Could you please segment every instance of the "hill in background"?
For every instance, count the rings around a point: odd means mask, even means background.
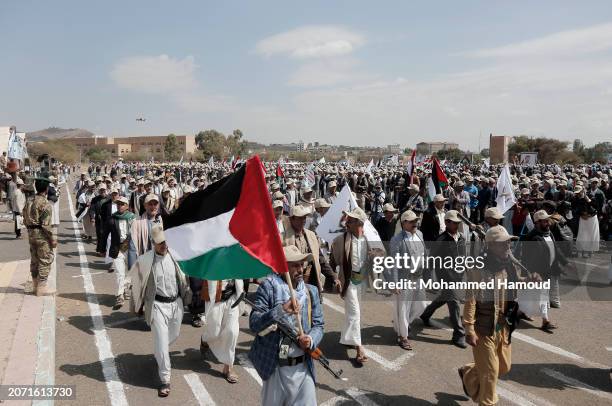
[[[73,137],[86,138],[92,137],[95,135],[88,130],[75,128],[71,129],[64,129],[56,127],[49,127],[49,128],[37,131],[27,133],[26,136],[27,141],[31,142],[34,141],[40,141],[55,140],[65,138],[75,138]]]

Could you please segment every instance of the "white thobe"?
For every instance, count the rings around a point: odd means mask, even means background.
[[[344,297],[345,316],[340,339],[340,343],[346,345],[361,346],[360,311],[360,300],[366,275],[362,275],[362,281],[359,283],[349,282]],[[360,273],[365,272],[363,267],[367,259],[367,242],[364,236],[359,237],[351,236],[351,266],[352,272]]]
[[[158,372],[161,383],[166,384],[170,383],[171,367],[169,348],[178,338],[183,317],[183,304],[182,300],[179,296],[177,300],[171,303],[164,303],[155,301],[152,308],[152,318],[151,327],[154,337],[154,355],[158,365]],[[177,271],[170,255],[163,256],[156,254],[151,274],[154,279],[154,284],[157,295],[168,297],[173,297],[178,296],[178,289],[176,273]]]
[[[226,301],[221,302],[207,301],[205,304],[205,319],[203,327],[202,341],[207,343],[218,361],[226,365],[233,365],[235,357],[235,349],[239,335],[239,325],[240,307],[231,308],[243,290],[243,280],[235,280],[236,288],[236,293]],[[214,300],[218,281],[208,281],[209,297]],[[228,280],[221,281],[223,290],[227,286]]]
[[[415,289],[401,289],[397,295],[394,304],[393,326],[399,337],[408,337],[410,323],[424,311],[428,303],[426,300],[425,293],[420,287],[417,279]],[[400,254],[407,253],[414,258],[424,256],[425,250],[425,246],[423,241],[417,233],[404,232],[403,247],[400,248]],[[413,280],[420,278],[412,278]]]

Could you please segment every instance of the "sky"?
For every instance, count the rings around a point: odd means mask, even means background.
[[[3,55],[0,72],[0,126],[16,125],[19,131],[33,131],[51,126],[86,129],[105,136],[193,134],[211,127],[227,134],[239,127],[248,140],[266,143],[314,142],[366,146],[398,143],[409,148],[422,141],[448,141],[473,151],[488,146],[488,134],[543,136],[572,141],[579,137],[587,146],[612,139],[612,8],[607,1],[439,1],[435,2],[377,1],[254,1],[53,1],[4,0],[0,2],[0,51]]]

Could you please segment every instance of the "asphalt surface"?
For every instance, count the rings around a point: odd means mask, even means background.
[[[190,314],[186,314],[179,339],[171,348],[172,368],[172,391],[168,399],[157,398],[157,368],[153,353],[153,338],[145,322],[129,313],[127,307],[113,312],[116,278],[101,258],[95,256],[95,245],[77,238],[67,198],[62,194],[57,264],[56,383],[76,385],[77,401],[56,401],[57,405],[124,405],[181,404],[260,405],[260,386],[255,371],[242,361],[252,342],[247,316],[240,319],[241,332],[238,342],[236,372],[241,380],[232,386],[221,376],[222,366],[210,355],[203,360],[199,352],[201,330],[190,326]],[[468,405],[473,403],[464,396],[456,368],[472,360],[471,349],[462,350],[450,345],[451,332],[445,329],[449,323],[445,307],[434,314],[439,328],[425,328],[417,319],[411,329],[413,352],[397,347],[391,322],[393,309],[389,301],[369,301],[362,306],[362,341],[370,351],[370,361],[361,368],[354,364],[355,351],[339,345],[339,333],[343,318],[343,305],[339,296],[325,294],[325,336],[320,346],[336,369],[342,369],[347,381],[336,380],[322,368],[317,366],[317,394],[319,404],[406,405]],[[611,302],[585,300],[586,295],[610,294],[607,276],[610,253],[600,253],[590,260],[593,265],[579,265],[577,278],[584,279],[584,286],[576,286],[576,281],[563,281],[563,289],[570,292],[563,297],[562,309],[551,309],[551,317],[560,327],[552,335],[538,329],[540,321],[522,324],[512,339],[512,371],[499,382],[500,405],[611,405],[612,327]]]

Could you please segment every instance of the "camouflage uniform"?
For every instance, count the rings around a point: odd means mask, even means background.
[[[52,223],[52,206],[45,196],[37,195],[32,199],[28,200],[23,213],[24,219],[24,223],[28,230],[31,257],[30,268],[32,278],[38,278],[39,283],[47,280],[54,257],[53,250],[51,246],[56,238],[53,232]]]

